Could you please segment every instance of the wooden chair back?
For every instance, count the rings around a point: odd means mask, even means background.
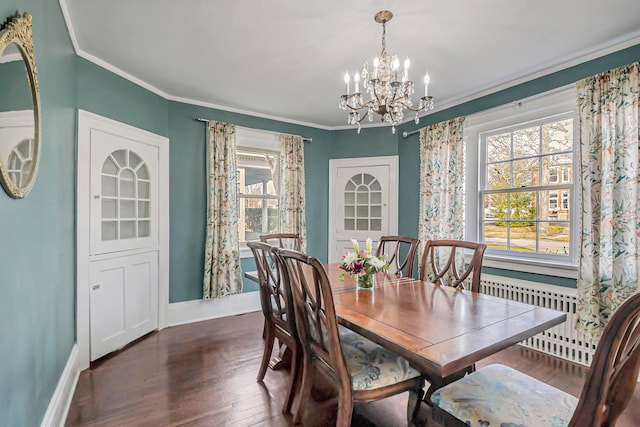
[[[275,233],[273,234],[266,234],[260,236],[260,241],[271,245],[280,248],[288,249],[292,249],[297,251],[301,251],[301,240],[299,234],[295,233]]]
[[[295,322],[295,315],[293,299],[290,288],[284,282],[284,275],[283,266],[277,262],[275,252],[276,248],[268,244],[260,242],[248,242],[247,245],[252,251],[257,269],[262,310],[266,319],[273,322],[274,326],[282,332],[297,340],[297,334]]]
[[[295,386],[299,372],[298,365],[298,359],[300,355],[300,346],[295,319],[295,312],[292,294],[286,275],[285,268],[276,255],[278,248],[262,242],[247,242],[248,247],[252,250],[258,275],[259,289],[261,305],[265,320],[263,338],[264,336],[264,347],[262,359],[257,377],[257,381],[262,381],[265,375],[268,366],[275,367],[269,363],[276,337],[281,345],[286,345],[291,354],[291,376],[289,386],[283,406],[283,413],[288,413],[291,409],[293,403]]]
[[[614,426],[617,419],[626,407],[634,393],[640,369],[640,293],[636,293],[627,299],[617,310],[610,319],[600,339],[574,414],[568,427],[591,426]]]
[[[412,277],[416,252],[419,244],[419,240],[415,238],[404,236],[383,236],[380,237],[376,253],[376,256],[386,255],[390,266],[389,272],[401,277]]]
[[[299,337],[305,354],[305,359],[314,361],[314,366],[331,382],[346,391],[351,389],[351,382],[344,356],[342,352],[337,320],[330,283],[323,265],[318,259],[296,251],[283,249],[278,251],[278,255],[286,266],[287,273],[294,300]]]
[[[420,280],[433,282],[458,288],[465,288],[465,282],[470,276],[471,280],[471,290],[474,292],[479,292],[480,284],[480,278],[483,255],[486,248],[485,244],[467,241],[451,240],[428,240],[425,245],[420,267],[420,272],[419,276]],[[468,265],[465,265],[464,258],[464,253],[465,249],[473,250],[473,255],[471,260]]]

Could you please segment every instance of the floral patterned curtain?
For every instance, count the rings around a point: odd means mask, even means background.
[[[640,242],[639,133],[638,111],[639,107],[639,62],[577,82],[578,135],[580,148],[579,155],[582,208],[582,235],[578,281],[578,313],[577,328],[595,338],[599,337],[610,316],[625,299],[638,290]]]
[[[420,134],[420,179],[419,202],[419,225],[418,236],[422,244],[419,249],[419,260],[421,260],[424,241],[436,239],[447,239],[462,240],[464,235],[463,222],[464,216],[463,207],[464,185],[464,154],[463,131],[464,117],[459,117],[421,129]],[[458,265],[464,265],[463,261],[458,259]]]
[[[306,253],[306,231],[305,208],[305,180],[304,157],[304,141],[302,136],[283,134],[279,137],[281,142],[280,164],[279,206],[280,224],[280,232],[285,233],[295,233],[299,234],[301,241],[301,251]]]
[[[242,292],[242,282],[240,266],[237,197],[238,186],[237,177],[235,125],[220,122],[210,121],[208,127],[207,153],[208,157],[207,168],[208,180],[207,223],[206,230],[203,294],[205,299],[215,298]]]

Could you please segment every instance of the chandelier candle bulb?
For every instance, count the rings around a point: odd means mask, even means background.
[[[346,72],[344,76],[345,88],[345,94],[348,95],[349,93],[349,85],[350,77],[348,72]]]
[[[430,77],[428,73],[426,73],[424,78],[425,92],[424,91],[425,95],[423,96],[428,97],[428,88],[430,81]]]
[[[359,93],[359,87],[360,75],[357,71],[354,76],[355,88],[355,93]]]

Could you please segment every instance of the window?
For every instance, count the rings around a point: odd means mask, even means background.
[[[577,278],[577,256],[579,244],[578,208],[580,202],[576,184],[574,129],[575,121],[575,91],[572,85],[558,90],[468,116],[465,121],[464,135],[466,140],[467,156],[465,163],[465,194],[477,194],[477,197],[465,197],[465,239],[487,243],[483,266],[570,278]]]
[[[279,172],[279,150],[280,144],[278,135],[274,133],[237,127],[236,132],[236,139],[237,147],[236,154],[238,181],[238,217],[239,237],[242,257],[250,257],[251,253],[246,246],[246,242],[259,240],[259,236],[263,234],[275,233],[279,231],[278,190]]]
[[[344,194],[344,230],[373,231],[380,231],[382,226],[382,188],[379,181],[372,175],[364,173],[360,173],[350,178],[345,185]]]
[[[568,200],[574,186],[561,188],[558,175],[561,165],[570,165],[573,160],[573,118],[569,115],[550,117],[483,133],[479,136],[486,155],[484,162],[485,185],[480,192],[485,210],[491,212],[491,217],[485,215],[481,220],[481,239],[491,248],[523,254],[555,254],[568,256],[571,234],[570,210],[568,204],[561,215],[559,208],[559,192]]]
[[[151,177],[147,166],[140,156],[133,151],[126,149],[113,151],[105,160],[101,169],[102,191],[100,196],[101,202],[101,236],[103,241],[107,241],[149,237],[151,232]]]

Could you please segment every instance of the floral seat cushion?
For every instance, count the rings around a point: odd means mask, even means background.
[[[353,390],[371,390],[421,376],[419,372],[409,366],[408,361],[395,353],[386,349],[355,332],[341,326],[339,329],[343,352],[352,381]]]
[[[430,398],[433,404],[471,426],[486,427],[541,427],[545,426],[558,427],[567,426],[578,403],[578,399],[571,395],[504,365],[490,365],[436,391]]]

